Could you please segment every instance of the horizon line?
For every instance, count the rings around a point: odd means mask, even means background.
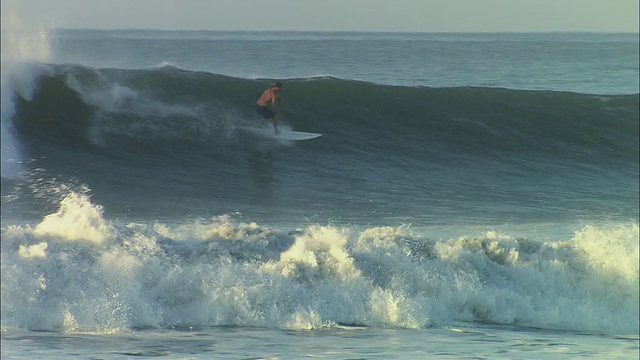
[[[87,31],[162,31],[185,32],[207,31],[216,32],[264,32],[275,33],[279,32],[302,33],[412,33],[416,34],[425,33],[437,34],[435,33],[457,34],[484,33],[488,34],[495,33],[529,34],[536,33],[540,34],[549,33],[575,33],[608,34],[640,34],[640,31],[625,31],[603,30],[479,30],[457,31],[441,31],[437,30],[431,31],[419,30],[323,30],[311,29],[307,30],[279,29],[275,30],[255,29],[217,29],[195,28],[191,29],[179,28],[163,28],[143,27],[137,28],[133,27],[113,28],[96,28],[74,27],[55,27],[41,30]]]

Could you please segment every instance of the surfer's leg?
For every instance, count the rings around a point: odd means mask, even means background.
[[[280,134],[279,133],[277,127],[277,119],[275,115],[274,115],[272,119],[273,119],[274,130],[276,135]]]
[[[268,119],[270,119],[274,117],[274,115],[272,111],[267,107],[256,105],[256,110],[261,117],[261,120],[260,125],[261,125]]]

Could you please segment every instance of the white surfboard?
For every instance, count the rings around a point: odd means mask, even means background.
[[[276,135],[272,127],[265,126],[261,128],[255,127],[240,127],[244,130],[256,135],[263,137],[270,138],[278,140],[289,140],[293,141],[306,140],[313,139],[321,136],[324,134],[316,133],[302,132],[284,129],[280,129],[278,135]]]

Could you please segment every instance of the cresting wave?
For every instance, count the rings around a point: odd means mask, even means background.
[[[638,262],[637,187],[631,182],[638,177],[638,95],[610,96],[484,88],[434,88],[389,86],[331,78],[293,79],[283,81],[284,126],[327,134],[311,146],[268,143],[242,133],[238,128],[258,122],[251,105],[270,80],[240,79],[167,67],[137,70],[95,69],[74,65],[37,65],[23,92],[15,92],[9,117],[2,116],[25,159],[26,190],[3,196],[2,267],[2,326],[41,330],[116,332],[144,328],[234,326],[309,329],[344,325],[415,328],[476,321],[553,329],[630,334],[638,334]],[[408,226],[305,226],[292,230],[282,226],[268,227],[226,215],[191,222],[174,215],[195,212],[193,218],[209,218],[202,211],[226,200],[233,210],[246,203],[251,211],[263,204],[269,213],[351,210],[366,223],[385,224],[391,216],[441,216],[449,226],[480,212],[486,222],[490,209],[502,221],[523,209],[527,221],[532,213],[554,217],[591,206],[608,215],[616,211],[632,221],[630,225],[584,226],[571,237],[541,242],[516,234],[491,232],[434,240],[431,234]],[[25,220],[19,210],[34,208],[47,215],[25,225],[6,225],[7,214]],[[53,210],[36,201],[47,197]],[[66,181],[75,177],[80,187]]]
[[[118,222],[106,220],[101,206],[91,203],[87,196],[72,192],[61,201],[59,209],[32,226],[12,226],[2,230],[2,326],[36,330],[113,333],[148,328],[195,328],[211,326],[252,326],[272,328],[307,329],[340,326],[411,328],[450,325],[474,321],[530,327],[616,334],[638,334],[638,255],[638,224],[609,227],[586,227],[576,232],[572,238],[541,242],[513,235],[492,232],[437,241],[408,227],[371,227],[360,229],[318,225],[290,231],[243,222],[228,216],[179,224]]]
[[[296,129],[330,134],[323,144],[344,154],[363,147],[376,147],[392,153],[415,152],[418,144],[428,143],[437,157],[456,152],[463,157],[480,156],[522,155],[563,157],[568,155],[583,161],[638,160],[638,95],[612,95],[602,96],[546,91],[521,91],[491,88],[434,88],[389,86],[331,78],[311,78],[284,80],[281,106],[285,124]],[[40,76],[32,98],[18,98],[14,126],[22,141],[28,143],[45,141],[56,146],[111,146],[129,142],[149,142],[149,146],[166,147],[161,141],[207,144],[236,141],[237,127],[255,124],[258,117],[251,106],[263,88],[270,85],[270,81],[241,79],[207,73],[182,70],[168,66],[141,70],[95,69],[72,65],[51,66],[51,73]]]
[[[8,126],[20,152],[23,178],[32,182],[45,178],[74,179],[87,186],[112,215],[130,215],[146,219],[189,213],[203,216],[252,211],[299,214],[354,221],[394,217],[405,222],[478,218],[478,214],[491,215],[496,222],[559,219],[578,215],[637,219],[639,145],[639,95],[602,96],[548,91],[524,91],[490,88],[436,88],[390,86],[333,78],[283,79],[281,127],[326,134],[320,139],[292,144],[264,140],[240,130],[259,123],[252,104],[271,80],[242,79],[166,66],[139,70],[97,69],[75,65],[41,65],[28,96],[15,95],[15,111]],[[3,185],[3,195],[17,197],[24,205],[11,210],[18,217],[38,201],[28,200],[36,190],[7,195]],[[35,221],[47,213],[36,211]]]

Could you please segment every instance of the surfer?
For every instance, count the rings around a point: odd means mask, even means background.
[[[281,86],[281,82],[275,82],[271,88],[266,89],[256,103],[256,110],[262,118],[261,125],[268,119],[273,119],[275,134],[278,135],[279,133],[277,129],[277,119],[276,114],[279,114],[278,109],[276,103],[277,99],[276,95],[280,90]],[[273,112],[268,106],[270,102],[273,107]]]

